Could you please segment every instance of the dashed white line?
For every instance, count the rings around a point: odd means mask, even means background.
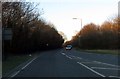
[[[64,53],[61,53],[61,54],[66,56],[67,58],[72,59],[72,58]]]
[[[97,67],[90,67],[93,69],[103,69],[114,70],[120,70],[120,69],[116,68],[109,68]]]
[[[79,59],[83,59],[81,57],[77,57]]]
[[[102,74],[101,74],[98,72],[94,70],[83,64],[79,62],[76,62],[79,64],[83,66],[96,74],[101,76],[102,77],[106,77]]]
[[[72,59],[72,58],[66,55],[67,58]]]
[[[70,55],[72,57],[78,59],[83,59],[81,57]]]
[[[60,53],[63,55],[65,55],[65,53]]]

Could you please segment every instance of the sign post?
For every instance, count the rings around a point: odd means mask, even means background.
[[[2,50],[3,54],[2,52],[3,56],[2,54],[3,58],[2,56],[3,60],[6,60],[7,56],[7,53],[3,50],[5,50],[4,46],[5,48],[5,44],[3,43],[8,42],[10,47],[11,47],[12,37],[12,29],[10,28],[2,28],[2,42],[3,52]]]
[[[10,28],[3,28],[2,32],[3,40],[12,40],[12,29]]]

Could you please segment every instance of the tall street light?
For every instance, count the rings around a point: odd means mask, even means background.
[[[82,28],[82,19],[80,18],[73,18],[71,19],[78,20],[76,19],[80,20],[81,24],[81,30]],[[80,45],[80,35],[79,37],[79,47]]]
[[[82,19],[80,18],[72,18],[72,19],[77,20],[78,19],[79,20],[80,19],[81,25],[81,30],[82,28]]]

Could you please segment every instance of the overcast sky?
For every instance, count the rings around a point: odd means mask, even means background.
[[[41,16],[47,21],[53,23],[58,30],[59,31],[60,31],[64,32],[68,39],[68,40],[71,39],[72,36],[80,30],[81,26],[81,21],[80,21],[82,18],[82,26],[84,26],[84,25],[92,22],[96,24],[100,24],[99,25],[110,18],[115,17],[113,16],[117,15],[118,11],[118,1],[120,0],[25,0],[29,2],[31,1],[40,2],[40,6],[39,7],[40,9],[43,8],[44,14]],[[79,18],[77,19],[71,19],[73,18]]]

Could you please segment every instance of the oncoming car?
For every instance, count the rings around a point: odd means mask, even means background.
[[[71,50],[72,49],[72,45],[68,45],[64,48],[67,50]]]

